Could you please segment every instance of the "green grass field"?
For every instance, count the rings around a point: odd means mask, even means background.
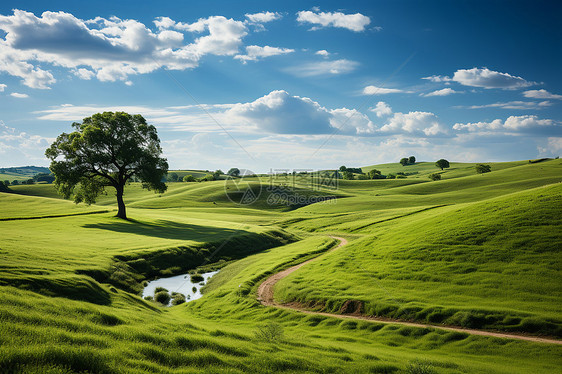
[[[327,235],[336,234],[350,239],[349,244],[300,269],[277,284],[275,296],[280,301],[293,301],[338,314],[346,300],[360,301],[364,313],[398,319],[560,337],[562,322],[562,235],[562,161],[490,163],[493,172],[477,176],[473,164],[452,163],[441,181],[431,182],[427,175],[438,170],[428,162],[404,167],[398,164],[374,165],[385,174],[402,170],[414,173],[402,180],[340,181],[338,191],[322,188],[313,192],[305,182],[298,182],[289,197],[333,196],[338,198],[309,205],[280,202],[270,206],[272,191],[265,191],[253,205],[239,206],[226,197],[225,182],[170,183],[166,194],[154,194],[133,183],[127,187],[125,195],[130,222],[113,217],[115,204],[112,190],[89,207],[62,200],[51,185],[10,186],[14,193],[0,195],[0,371],[28,373],[137,373],[242,372],[499,373],[556,373],[562,365],[562,346],[509,340],[443,331],[311,315],[261,306],[256,300],[256,288],[268,275],[327,251],[335,243]],[[169,308],[139,298],[143,280],[184,272],[205,264],[223,268],[206,286],[203,299]],[[252,177],[249,184],[257,192],[260,178]]]

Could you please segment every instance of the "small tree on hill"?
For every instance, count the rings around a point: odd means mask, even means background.
[[[168,180],[172,182],[177,182],[179,179],[179,177],[177,173],[172,173],[168,176]]]
[[[401,160],[399,161],[402,166],[404,166],[408,165],[408,158],[401,158],[403,159],[399,159]]]
[[[10,181],[8,180],[4,180],[4,184],[5,186],[9,186],[10,185]]]
[[[193,175],[189,174],[183,177],[183,182],[195,182],[196,180],[196,179]]]
[[[0,192],[8,192],[10,191],[8,186],[4,181],[0,181]]]
[[[236,177],[240,176],[240,170],[237,168],[231,168],[227,173],[228,175],[232,177]]]
[[[431,180],[436,181],[441,180],[441,174],[437,173],[432,173],[434,174],[430,174],[429,177]]]
[[[340,166],[339,171],[344,172],[348,169],[347,168],[346,166]]]
[[[449,168],[450,166],[449,161],[448,161],[445,159],[438,159],[440,160],[436,161],[435,165],[441,169],[442,171],[445,168]]]
[[[347,180],[353,180],[354,178],[354,174],[350,171],[347,170],[343,172],[343,178]]]
[[[491,172],[491,166],[489,165],[481,164],[477,164],[475,168],[476,168],[476,172],[480,174],[487,173],[487,172]]]
[[[370,180],[371,179],[381,179],[381,171],[380,171],[376,169],[371,169],[367,174]]]
[[[162,193],[168,188],[163,180],[168,170],[167,160],[160,157],[162,152],[156,128],[148,124],[141,115],[133,115],[123,112],[104,112],[85,118],[82,123],[71,124],[77,130],[69,134],[63,132],[46,151],[46,155],[51,161],[50,168],[56,177],[55,184],[60,194],[68,199],[72,194],[76,203],[84,201],[88,204],[94,203],[97,197],[107,187],[115,187],[118,206],[117,218],[127,219],[123,197],[125,185],[134,175],[143,183],[143,187]]]
[[[410,156],[408,160],[408,164],[413,165],[415,164],[416,160],[415,156]]]

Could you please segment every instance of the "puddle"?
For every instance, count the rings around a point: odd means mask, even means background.
[[[165,278],[161,278],[148,282],[148,284],[143,291],[142,297],[149,296],[154,296],[154,292],[157,287],[162,287],[168,290],[170,294],[174,292],[180,293],[186,295],[186,302],[192,301],[202,297],[200,290],[208,281],[213,276],[219,272],[218,270],[213,272],[202,273],[201,275],[204,279],[202,282],[192,283],[190,274],[184,274]],[[194,293],[194,286],[196,290]]]

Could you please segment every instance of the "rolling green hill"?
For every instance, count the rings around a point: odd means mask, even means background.
[[[92,206],[76,205],[59,197],[52,185],[11,186],[13,193],[0,193],[0,368],[6,372],[27,373],[167,373],[202,372],[233,373],[253,372],[360,373],[553,373],[561,368],[562,346],[518,341],[441,330],[342,319],[262,306],[256,299],[256,289],[267,276],[317,255],[323,256],[280,281],[275,288],[276,300],[297,302],[311,308],[340,313],[347,300],[359,304],[364,314],[441,324],[552,336],[561,336],[562,214],[562,161],[550,160],[537,163],[521,162],[491,163],[492,173],[477,175],[472,164],[452,163],[439,181],[431,181],[426,175],[438,171],[432,163],[374,165],[384,173],[411,170],[406,179],[353,181],[340,180],[337,191],[326,187],[311,188],[306,180],[297,181],[291,190],[270,185],[265,176],[244,179],[258,198],[253,204],[236,205],[240,193],[223,181],[171,184],[164,195],[143,190],[138,182],[128,185],[125,194],[131,221],[114,218],[115,198],[111,189]],[[143,280],[177,274],[204,264],[223,269],[206,285],[203,299],[168,308],[138,297]],[[333,252],[325,253],[335,242],[327,236],[336,234],[348,238],[351,243]]]

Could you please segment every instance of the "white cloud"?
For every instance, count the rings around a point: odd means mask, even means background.
[[[299,11],[297,14],[297,21],[301,23],[308,23],[319,26],[313,26],[310,30],[316,30],[325,27],[332,27],[343,28],[357,32],[365,31],[366,26],[370,24],[370,18],[359,13],[351,14],[346,14],[339,12],[322,12],[316,13],[312,11]]]
[[[562,137],[548,137],[547,141],[545,146],[539,146],[538,149],[541,155],[546,156],[560,156],[560,153],[562,153]]]
[[[331,116],[327,109],[322,107],[316,102],[306,97],[292,96],[284,90],[276,90],[252,102],[236,104],[230,109],[226,113],[232,122],[240,121],[248,123],[263,131],[280,134],[311,134],[326,133],[332,131],[330,123]]]
[[[294,52],[294,49],[282,48],[267,46],[262,47],[253,45],[246,47],[246,55],[237,55],[233,58],[243,61],[245,63],[248,61],[256,61],[261,58],[292,53]]]
[[[3,166],[20,166],[23,164],[45,164],[44,150],[56,139],[30,134],[24,132],[20,132],[14,128],[7,126],[4,122],[0,120],[0,156]]]
[[[309,76],[328,75],[335,75],[349,73],[354,70],[359,66],[358,62],[345,59],[339,59],[341,60],[325,61],[309,63],[298,66],[287,68],[286,71],[295,75],[305,77]]]
[[[6,84],[0,84],[0,92],[4,92],[4,91],[7,86]]]
[[[546,128],[552,130],[560,128],[560,123],[550,119],[540,119],[534,115],[524,115],[520,116],[510,116],[504,121],[500,119],[496,119],[490,122],[462,123],[456,123],[452,128],[458,131],[481,132],[501,131],[511,133],[535,131],[543,130]]]
[[[382,101],[379,101],[376,105],[376,107],[369,110],[373,111],[377,116],[378,117],[383,117],[392,114],[392,110],[390,106],[386,103]]]
[[[283,16],[279,13],[277,12],[273,12],[265,11],[267,12],[262,12],[251,14],[245,14],[245,16],[250,22],[255,23],[265,23],[280,19]]]
[[[388,121],[385,125],[380,128],[381,133],[392,133],[390,134],[405,133],[420,136],[431,136],[444,135],[448,133],[447,128],[442,124],[440,122],[435,114],[430,112],[426,112],[414,111],[415,112],[403,113],[395,113]]]
[[[114,17],[107,19],[99,17],[89,20],[81,20],[71,14],[63,12],[44,12],[38,17],[32,13],[15,9],[13,15],[0,15],[0,30],[6,33],[5,39],[0,38],[0,70],[14,76],[22,78],[22,83],[30,88],[47,89],[57,81],[50,71],[44,70],[44,66],[50,65],[69,69],[81,79],[90,79],[94,77],[102,81],[114,81],[119,80],[126,82],[131,75],[149,73],[160,68],[179,70],[195,68],[205,55],[229,56],[236,55],[248,30],[244,22],[217,16],[200,19],[192,24],[177,22],[167,17],[159,17],[154,22],[158,31],[151,30],[137,20],[124,20]],[[204,34],[189,43],[184,42],[184,33]]]
[[[332,116],[330,120],[330,125],[338,130],[341,134],[373,134],[375,131],[375,126],[367,116],[355,109],[340,108],[329,111]]]
[[[551,93],[544,89],[539,89],[541,90],[530,90],[523,92],[523,95],[528,98],[543,99],[562,99],[562,95],[554,94]]]
[[[450,82],[452,79],[450,77],[437,75],[432,75],[434,76],[424,77],[420,79],[428,80],[432,82]]]
[[[21,93],[14,92],[9,95],[16,98],[28,98],[29,96],[29,95]]]
[[[399,89],[388,88],[380,87],[372,85],[368,85],[370,86],[366,86],[363,90],[363,94],[366,95],[380,95],[394,93],[410,93],[410,91],[407,91]]]
[[[511,101],[509,102],[501,102],[489,104],[468,106],[467,108],[471,109],[494,108],[510,109],[523,110],[533,109],[537,110],[538,109],[542,109],[553,104],[549,101],[534,102],[516,101]]]
[[[460,69],[455,72],[452,80],[466,86],[476,87],[480,87],[488,89],[494,88],[507,89],[513,89],[527,87],[536,83],[533,82],[529,82],[520,77],[508,74],[490,70],[487,68],[473,68],[471,69]]]
[[[319,55],[325,57],[327,57],[331,54],[326,50],[319,50],[314,54]]]
[[[84,68],[80,68],[76,70],[75,69],[74,74],[81,79],[85,80],[89,80],[95,77],[95,73],[92,71]]]
[[[459,91],[456,91],[450,88],[445,88],[443,89],[437,90],[429,93],[420,95],[421,96],[427,97],[436,96],[447,96],[452,94],[459,93]]]

